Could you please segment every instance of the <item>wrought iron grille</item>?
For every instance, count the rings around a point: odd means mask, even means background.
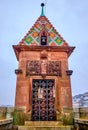
[[[34,121],[52,121],[56,120],[56,116],[55,103],[55,88],[54,84],[55,86],[55,81],[52,79],[47,80],[43,80],[39,79],[40,80],[36,79],[33,79],[32,86],[32,113],[31,117],[32,115],[31,119]]]

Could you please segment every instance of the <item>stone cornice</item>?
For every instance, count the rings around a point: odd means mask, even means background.
[[[37,52],[41,51],[40,52],[44,50],[48,51],[49,52],[63,52],[67,53],[68,57],[69,57],[75,48],[76,47],[66,46],[34,46],[20,45],[13,45],[13,48],[15,52],[17,59],[18,61],[19,59],[19,55],[21,51],[39,51]]]

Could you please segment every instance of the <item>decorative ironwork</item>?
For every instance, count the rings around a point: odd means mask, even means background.
[[[54,84],[55,84],[54,80],[50,79],[48,80],[34,79],[32,85],[33,83],[32,92],[32,113],[31,117],[33,121],[45,121],[49,120],[47,121],[52,121],[56,120],[56,116],[55,103],[55,89]]]
[[[38,61],[27,61],[27,66],[26,73],[27,77],[29,75],[40,75],[41,73],[41,63]]]
[[[57,75],[61,76],[61,62],[59,61],[49,61],[47,64],[47,74],[50,75]]]
[[[26,75],[28,76],[29,75],[40,75],[46,77],[44,76],[51,75],[55,76],[53,75],[57,76],[61,76],[61,62],[59,61],[48,61],[44,60],[42,61],[27,61]]]

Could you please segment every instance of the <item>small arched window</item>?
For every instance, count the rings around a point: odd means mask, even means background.
[[[41,45],[47,45],[47,36],[44,31],[41,35]]]

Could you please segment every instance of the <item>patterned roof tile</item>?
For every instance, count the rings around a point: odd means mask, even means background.
[[[24,37],[19,44],[22,45],[40,45],[40,38],[39,40],[40,36],[39,38],[41,32],[43,29],[47,31],[48,37],[48,44],[47,45],[51,46],[55,45],[53,46],[64,46],[62,45],[67,46],[68,46],[68,44],[61,36],[53,26],[50,22],[46,16],[40,16],[32,27]]]

